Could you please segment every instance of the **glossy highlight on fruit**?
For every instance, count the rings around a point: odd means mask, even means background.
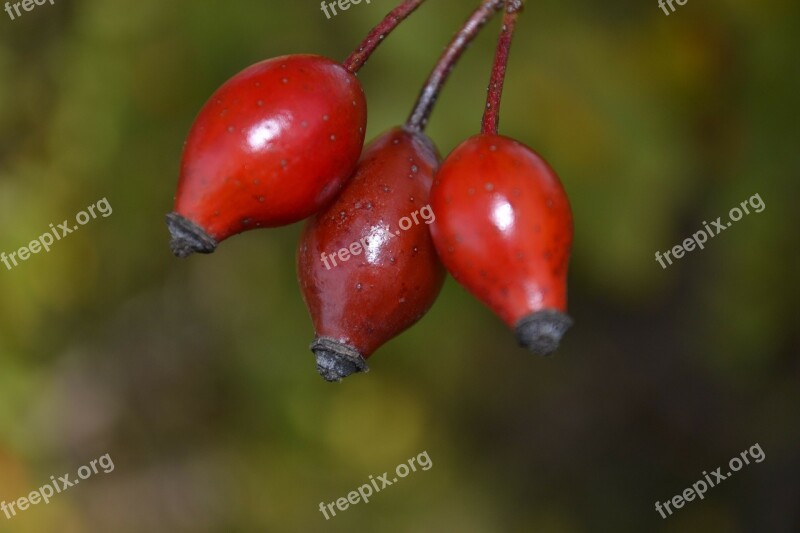
[[[437,151],[425,134],[395,127],[375,139],[366,149],[353,177],[334,203],[309,220],[299,243],[297,261],[298,277],[304,298],[312,318],[317,336],[311,347],[316,356],[318,372],[328,381],[338,381],[352,373],[367,371],[366,359],[380,346],[418,321],[434,302],[443,284],[445,271],[435,252],[427,224],[436,218],[429,205],[430,189],[439,160]],[[422,210],[416,217],[417,223],[401,229],[400,220]],[[348,254],[337,254],[347,248]]]
[[[289,55],[266,60],[253,65],[232,77],[213,94],[197,116],[186,141],[173,213],[166,216],[173,239],[171,245],[174,254],[184,258],[193,252],[211,253],[223,239],[250,229],[285,225],[307,218],[335,197],[352,173],[362,150],[367,114],[365,97],[358,79],[340,64],[324,57],[312,55]]]
[[[431,227],[433,239],[440,257],[454,278],[494,312],[510,327],[515,329],[520,344],[541,355],[548,355],[556,350],[562,336],[573,321],[565,314],[567,300],[566,277],[573,232],[572,214],[565,191],[556,174],[538,154],[515,140],[497,134],[480,134],[467,139],[447,157],[437,174],[432,191],[431,204],[438,217]]]

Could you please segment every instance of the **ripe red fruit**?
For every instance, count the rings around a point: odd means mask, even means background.
[[[173,253],[184,258],[193,252],[210,253],[224,239],[249,229],[284,225],[304,219],[318,210],[338,193],[353,171],[362,149],[366,122],[366,101],[359,80],[342,65],[324,57],[311,55],[290,55],[262,61],[238,73],[219,88],[202,108],[191,129],[184,150],[174,212],[166,217],[173,239],[171,245]]]
[[[355,372],[367,371],[366,359],[380,346],[418,321],[432,305],[443,284],[445,273],[436,253],[426,224],[436,218],[428,205],[431,183],[440,159],[436,149],[424,134],[401,128],[394,128],[375,139],[366,149],[352,179],[335,201],[308,222],[300,241],[297,259],[298,277],[305,301],[312,318],[317,336],[311,347],[316,356],[318,372],[328,381],[337,381]],[[406,228],[413,217],[419,222]],[[346,248],[348,253],[337,253]],[[409,222],[400,222],[406,216]]]
[[[520,344],[541,355],[549,355],[557,348],[561,338],[572,322],[566,314],[566,277],[573,230],[571,210],[564,189],[555,173],[539,155],[515,140],[495,134],[480,134],[467,139],[448,156],[437,174],[431,194],[431,204],[438,218],[431,227],[433,239],[440,257],[453,277],[515,330]]]

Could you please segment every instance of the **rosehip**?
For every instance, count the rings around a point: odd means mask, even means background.
[[[317,211],[337,194],[353,171],[362,149],[366,122],[366,102],[360,83],[345,67],[325,57],[310,55],[290,55],[262,61],[237,74],[220,87],[203,107],[191,128],[184,150],[174,212],[166,216],[172,238],[171,248],[174,254],[184,258],[193,252],[211,253],[222,240],[249,229],[285,225],[305,218]]]
[[[401,128],[394,128],[378,137],[366,148],[353,177],[336,200],[308,222],[300,241],[297,258],[298,278],[318,336],[310,346],[316,357],[318,371],[327,381],[337,381],[355,372],[368,371],[366,359],[380,346],[418,321],[432,305],[443,284],[445,272],[436,254],[427,226],[436,216],[428,204],[431,184],[440,159],[436,149],[424,134]]]
[[[431,194],[431,204],[437,217],[430,230],[440,257],[452,276],[516,331],[518,342],[537,354],[548,355],[557,349],[560,339],[572,322],[566,314],[566,276],[573,231],[571,210],[564,190],[556,174],[539,155],[515,140],[495,134],[481,134],[466,140],[447,157],[437,174]]]

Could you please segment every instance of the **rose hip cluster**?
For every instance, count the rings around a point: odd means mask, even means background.
[[[368,112],[364,91],[355,75],[383,39],[424,1],[404,0],[375,28],[343,64],[316,55],[290,55],[262,61],[235,75],[214,93],[196,118],[185,145],[174,211],[167,216],[173,254],[212,253],[221,241],[246,230],[287,225],[310,217],[302,234],[297,253],[298,279],[317,334],[311,346],[321,376],[330,382],[367,369],[366,360],[382,345],[418,321],[434,303],[447,271],[515,331],[520,344],[541,355],[553,354],[571,322],[566,313],[566,276],[572,237],[572,218],[567,196],[556,174],[540,156],[519,142],[497,134],[499,107],[511,41],[522,0],[483,0],[450,42],[429,76],[405,125],[387,130],[362,150]],[[503,9],[504,18],[490,82],[481,133],[463,142],[443,161],[424,130],[440,90],[464,50],[491,17]],[[405,215],[426,206],[435,213],[431,225],[414,225],[397,238],[388,238],[387,233]],[[363,243],[362,254],[333,268],[325,267],[319,257],[353,243]]]

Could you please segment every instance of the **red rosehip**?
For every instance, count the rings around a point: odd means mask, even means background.
[[[461,144],[446,158],[436,177],[431,195],[431,204],[437,217],[430,230],[440,257],[452,276],[515,330],[520,344],[541,355],[548,355],[556,350],[563,334],[572,323],[566,313],[566,277],[573,230],[571,210],[563,187],[555,173],[539,155],[515,140],[495,134],[480,134],[472,137]]]
[[[290,55],[262,61],[238,73],[219,88],[204,106],[193,124],[185,145],[174,212],[166,217],[172,238],[171,248],[176,255],[184,257],[194,252],[209,253],[224,239],[249,229],[284,225],[304,219],[317,211],[337,194],[352,173],[361,152],[366,124],[366,102],[362,88],[355,76],[341,65],[325,57],[310,55]]]
[[[308,222],[299,244],[297,260],[298,277],[305,301],[312,318],[317,336],[311,347],[316,356],[318,372],[328,381],[337,381],[355,372],[367,371],[366,359],[380,346],[418,321],[432,305],[443,284],[445,272],[436,254],[427,226],[436,217],[429,205],[430,188],[439,159],[436,149],[425,135],[401,128],[395,128],[381,135],[366,148],[353,177],[336,200]]]

